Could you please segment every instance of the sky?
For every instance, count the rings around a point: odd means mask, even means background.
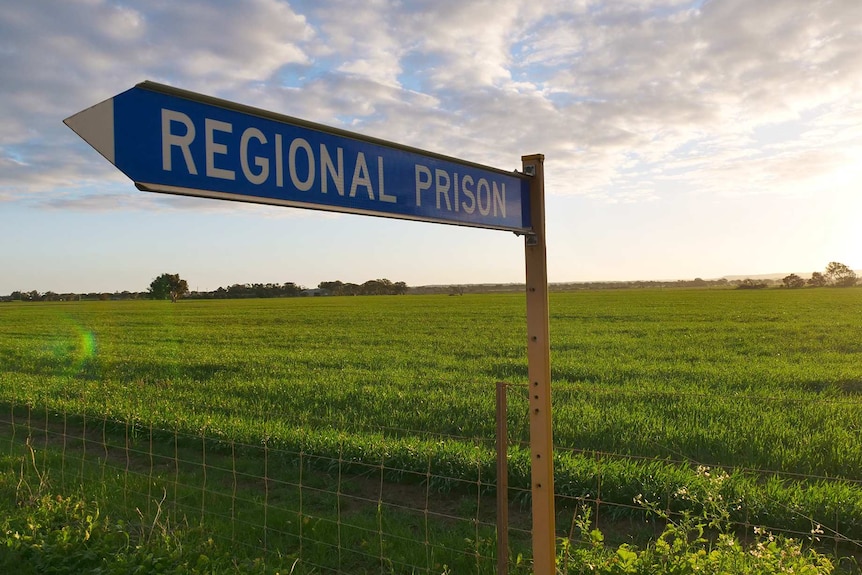
[[[544,153],[549,282],[712,278],[733,275],[822,271],[831,260],[862,269],[862,4],[859,0],[543,0],[396,0],[342,1],[226,0],[0,0],[0,279],[0,296],[18,290],[67,292],[144,291],[160,273],[179,273],[194,291],[241,283],[296,283],[309,287],[332,280],[360,283],[381,277],[411,285],[524,282],[524,240],[509,232],[141,192],[61,121],[147,79],[501,169],[520,169],[522,155]]]

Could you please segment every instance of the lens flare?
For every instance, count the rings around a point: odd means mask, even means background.
[[[91,331],[76,327],[78,334],[78,344],[75,353],[76,357],[74,363],[76,368],[80,368],[90,360],[95,357],[97,348],[95,334]]]
[[[96,357],[98,350],[97,340],[95,332],[82,326],[80,322],[70,317],[64,315],[56,318],[54,326],[55,335],[49,343],[48,348],[54,357],[53,362],[54,366],[71,375],[76,375],[87,369]]]

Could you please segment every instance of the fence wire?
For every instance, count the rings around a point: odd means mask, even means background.
[[[31,400],[4,404],[0,410],[0,439],[8,445],[9,467],[0,471],[18,476],[18,489],[44,489],[59,493],[79,492],[102,501],[106,511],[146,525],[204,527],[216,543],[240,556],[260,558],[269,571],[345,573],[493,573],[497,571],[494,437],[475,437],[390,426],[376,426],[323,417],[303,420],[308,434],[333,433],[335,450],[325,453],[314,442],[294,448],[267,434],[257,442],[242,442],[206,426],[197,433],[184,432],[180,421],[160,427],[130,415],[71,413],[54,402]],[[862,480],[788,471],[722,467],[718,462],[696,461],[683,457],[651,457],[556,445],[557,536],[577,541],[585,516],[590,526],[626,537],[655,535],[662,527],[647,506],[659,507],[670,520],[705,504],[690,493],[712,487],[727,497],[730,521],[744,538],[756,527],[808,539],[830,540],[836,552],[862,550],[862,518],[842,508],[841,489],[858,489]],[[514,422],[509,435],[509,565],[511,572],[529,572],[530,538],[529,440],[522,434],[527,426],[526,385],[508,384],[513,401],[507,417]],[[819,490],[820,506],[808,510],[781,498],[781,488],[797,494]],[[356,432],[372,437],[362,450],[349,440]],[[767,504],[783,512],[765,512],[756,506]],[[744,490],[768,486],[760,496]],[[656,478],[669,469],[666,482]]]
[[[0,436],[7,441],[10,469],[1,471],[17,474],[20,483],[37,483],[30,478],[36,474],[42,487],[57,493],[78,492],[104,500],[104,511],[144,523],[155,521],[206,528],[219,545],[249,556],[260,556],[273,570],[294,568],[293,572],[372,573],[441,573],[457,567],[457,572],[491,573],[495,561],[492,477],[486,477],[478,466],[473,480],[434,471],[430,453],[421,470],[403,468],[385,454],[363,461],[340,450],[333,456],[272,446],[268,437],[257,444],[243,443],[203,431],[194,435],[147,425],[135,420],[72,414],[29,402],[5,407],[0,418]],[[483,443],[461,438],[475,450]]]

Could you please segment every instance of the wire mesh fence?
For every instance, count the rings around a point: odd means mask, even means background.
[[[131,416],[72,412],[56,402],[31,400],[4,404],[0,413],[0,437],[7,446],[7,474],[14,474],[19,492],[79,493],[100,503],[104,512],[120,516],[142,533],[179,526],[205,530],[216,545],[258,562],[271,571],[354,573],[499,573],[497,480],[495,437],[470,437],[398,427],[362,424],[335,417],[303,420],[303,429],[292,438],[266,433],[255,442],[241,441],[214,427],[202,426],[197,434],[187,432],[181,422],[162,426]],[[748,537],[757,527],[833,546],[835,553],[862,550],[862,480],[787,471],[721,467],[720,462],[627,454],[556,445],[557,536],[577,542],[585,524],[627,541],[657,536],[664,522],[689,513],[722,508],[741,537]],[[507,568],[512,572],[528,572],[531,550],[529,440],[527,436],[526,385],[508,384],[508,447]]]
[[[386,441],[409,430],[380,430],[377,434],[380,450],[371,445],[366,453],[359,455],[348,440],[350,431],[332,426],[334,453],[289,448],[266,436],[257,444],[241,443],[204,428],[196,435],[160,428],[135,420],[58,412],[45,405],[25,403],[6,405],[0,422],[0,435],[8,447],[9,473],[16,474],[19,491],[47,490],[52,493],[76,492],[99,501],[104,512],[124,516],[129,523],[162,527],[174,524],[205,528],[218,545],[235,550],[238,556],[257,557],[274,572],[280,568],[303,572],[440,573],[454,569],[460,572],[492,572],[495,559],[494,541],[493,476],[488,476],[478,463],[472,478],[441,474],[434,449],[411,459],[409,466],[399,463],[399,454],[387,451]],[[482,449],[482,440],[450,437],[434,439],[438,443],[466,442],[468,451]]]

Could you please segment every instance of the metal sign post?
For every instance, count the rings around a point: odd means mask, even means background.
[[[549,325],[549,307],[545,227],[543,154],[522,156],[523,173],[532,176],[529,194],[531,210],[532,233],[525,235],[526,290],[527,310],[529,398],[530,424],[532,513],[534,575],[553,575],[555,571],[555,521],[550,356]]]
[[[151,82],[145,82],[66,119],[65,123],[144,191],[203,197],[512,231],[525,236],[532,476],[534,574],[553,575],[555,568],[555,526],[550,381],[549,322],[545,230],[543,154],[522,156],[523,173],[506,171]]]

